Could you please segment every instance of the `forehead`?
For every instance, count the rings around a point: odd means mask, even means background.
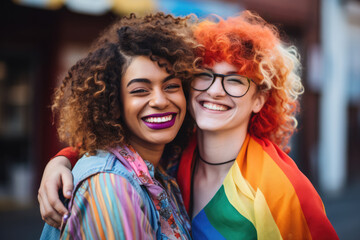
[[[135,78],[144,78],[148,79],[157,78],[163,78],[169,75],[170,74],[166,72],[166,67],[160,67],[159,65],[166,63],[170,68],[170,64],[166,61],[167,60],[161,59],[158,61],[152,61],[149,57],[145,56],[138,56],[134,57],[125,71],[123,76],[122,83],[125,84],[131,80]]]
[[[222,74],[232,72],[237,72],[240,70],[237,67],[224,61],[220,62],[215,62],[214,64],[210,65],[204,65],[204,69],[205,68],[209,69],[215,73],[219,73]]]
[[[257,68],[252,65],[247,65],[245,64],[240,66],[238,65],[231,64],[225,61],[218,61],[220,62],[215,62],[212,64],[204,64],[203,67],[209,69],[215,73],[224,74],[232,74],[234,73],[242,75],[248,77],[252,79],[264,79],[257,69],[259,68]]]

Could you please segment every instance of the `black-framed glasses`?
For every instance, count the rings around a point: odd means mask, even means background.
[[[195,74],[194,78],[191,83],[191,87],[195,90],[200,91],[206,91],[212,86],[218,76],[221,78],[221,82],[223,89],[229,96],[237,98],[243,97],[248,91],[250,87],[250,81],[254,82],[256,86],[257,85],[253,80],[247,77],[237,74],[230,74],[226,75],[214,73],[210,71],[205,71],[198,74]]]

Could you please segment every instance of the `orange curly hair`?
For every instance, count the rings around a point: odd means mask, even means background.
[[[137,17],[133,14],[117,21],[105,31],[92,47],[90,52],[87,56],[76,63],[68,72],[60,87],[55,92],[52,108],[53,112],[58,118],[58,132],[60,139],[71,146],[79,148],[80,155],[86,152],[93,154],[99,149],[107,150],[125,142],[129,133],[122,117],[122,106],[120,94],[121,79],[132,58],[136,56],[148,56],[151,60],[155,61],[168,72],[176,75],[183,80],[184,93],[188,93],[188,83],[192,75],[194,63],[196,59],[194,51],[196,44],[192,37],[190,17],[178,18],[160,13],[148,15],[144,17]],[[184,134],[187,127],[191,131],[191,120],[180,130]],[[159,58],[167,59],[171,66],[159,63]]]
[[[225,20],[219,17],[215,21],[211,20],[205,20],[195,27],[194,31],[194,35],[196,39],[204,48],[200,55],[202,58],[203,64],[212,65],[217,62],[225,61],[239,68],[238,73],[251,78],[259,84],[258,91],[264,92],[268,97],[266,102],[260,112],[252,115],[249,123],[248,132],[256,137],[269,139],[278,145],[284,150],[288,152],[290,149],[288,145],[289,140],[297,126],[297,122],[295,116],[298,111],[299,106],[298,101],[298,96],[303,93],[303,88],[300,77],[300,67],[299,56],[294,46],[286,47],[280,40],[278,31],[275,26],[269,24],[259,16],[248,11],[245,11],[238,16],[232,17]]]

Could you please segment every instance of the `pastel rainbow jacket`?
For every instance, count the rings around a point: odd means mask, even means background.
[[[192,219],[192,231],[194,239],[324,239],[329,240],[338,238],[337,234],[326,216],[323,203],[313,186],[297,167],[293,160],[273,143],[266,139],[260,139],[253,136],[247,135],[239,154],[219,190],[203,210]],[[189,212],[191,189],[191,177],[192,169],[195,160],[194,153],[197,145],[195,136],[183,154],[180,163],[177,178],[183,197],[186,208]]]

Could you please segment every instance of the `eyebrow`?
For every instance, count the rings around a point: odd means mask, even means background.
[[[130,80],[127,85],[126,87],[127,87],[134,83],[145,83],[149,84],[152,82],[149,79],[145,78],[136,78],[131,80]],[[176,77],[174,76],[176,75],[170,75],[168,76],[162,80],[162,83],[164,83]]]
[[[144,78],[135,78],[137,79],[133,79],[129,81],[126,87],[127,87],[134,83],[148,83],[148,84],[152,82],[148,79]]]

